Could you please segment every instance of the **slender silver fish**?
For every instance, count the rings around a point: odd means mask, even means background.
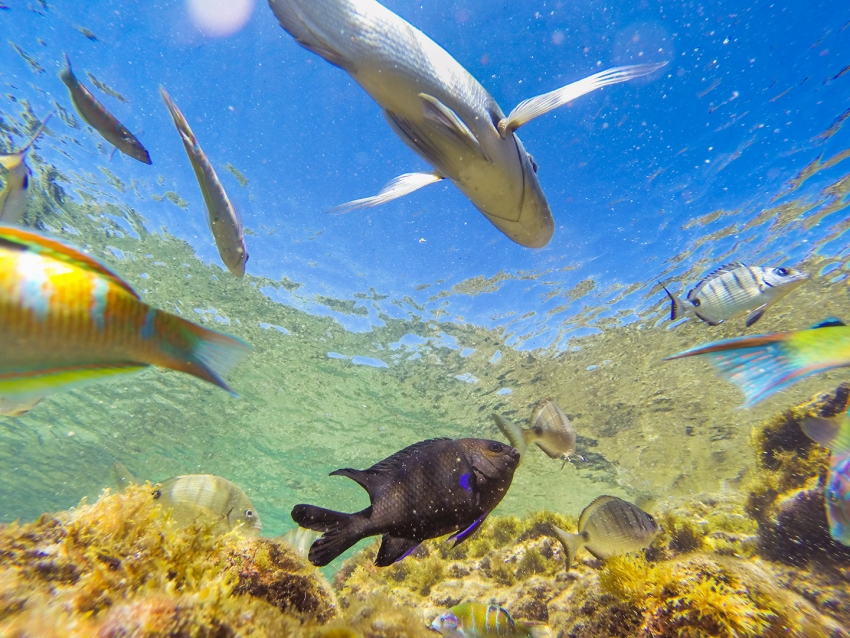
[[[232,205],[212,166],[200,146],[185,118],[164,88],[160,87],[161,96],[169,111],[179,133],[201,189],[208,213],[208,223],[215,240],[222,261],[233,274],[240,278],[244,275],[248,254],[244,239],[241,219]]]
[[[598,559],[602,560],[621,554],[635,551],[648,547],[662,530],[653,517],[635,505],[613,496],[604,495],[595,499],[583,510],[578,523],[578,533],[572,534],[554,526],[556,536],[562,543],[567,554],[567,571],[572,567],[578,549],[583,546]]]
[[[530,427],[525,429],[497,414],[493,413],[492,418],[501,431],[509,440],[512,446],[518,449],[522,458],[528,446],[534,443],[550,457],[554,459],[559,458],[563,460],[562,469],[571,455],[576,453],[576,434],[569,419],[552,398],[545,398],[534,407],[529,421]]]
[[[536,174],[538,168],[514,132],[525,123],[598,88],[649,74],[667,63],[611,68],[556,90],[522,102],[507,117],[484,87],[461,65],[430,38],[375,0],[268,0],[282,27],[302,46],[345,70],[379,104],[391,128],[408,146],[434,168],[433,172],[403,174],[389,182],[378,195],[350,202],[334,209],[340,211],[383,204],[445,178],[453,182],[495,226],[512,240],[526,247],[545,247],[554,232],[554,221]]]
[[[675,320],[690,312],[710,325],[718,325],[729,319],[748,313],[746,324],[747,328],[757,322],[771,305],[775,303],[809,278],[808,274],[789,268],[779,267],[773,268],[749,267],[739,261],[719,268],[710,274],[689,292],[686,299],[681,299],[664,289],[671,301],[671,320]]]
[[[0,222],[11,224],[16,224],[20,222],[26,210],[29,199],[29,190],[32,173],[25,160],[26,156],[33,144],[42,133],[53,112],[46,117],[30,140],[17,152],[6,154],[0,154],[0,164],[8,170],[4,187],[0,194]]]
[[[83,120],[91,126],[106,140],[124,154],[146,164],[152,163],[148,152],[135,136],[104,107],[77,78],[72,71],[69,59],[66,53],[65,58],[66,65],[59,75],[60,79],[65,83],[69,91],[74,107]]]

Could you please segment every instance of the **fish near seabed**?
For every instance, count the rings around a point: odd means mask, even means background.
[[[7,154],[0,154],[0,164],[7,169],[6,182],[3,189],[0,193],[0,223],[9,224],[19,224],[26,210],[29,199],[29,190],[32,173],[26,162],[26,156],[34,143],[42,133],[54,112],[50,112],[45,118],[29,141],[18,151]]]
[[[280,539],[289,544],[294,549],[296,553],[306,559],[308,558],[310,548],[313,543],[322,533],[302,527],[296,527],[283,534]]]
[[[824,494],[825,506],[831,537],[846,546],[850,546],[850,413],[845,413],[829,418],[806,416],[801,425],[805,434],[831,451],[829,469]]]
[[[495,413],[491,415],[497,426],[519,452],[522,458],[528,446],[534,443],[552,459],[563,459],[562,470],[571,455],[576,453],[576,434],[570,421],[553,399],[547,398],[539,402],[533,410],[530,419],[530,427],[525,429]]]
[[[604,495],[595,499],[582,511],[578,524],[578,533],[572,534],[554,526],[556,536],[563,545],[567,555],[567,570],[571,569],[579,548],[584,547],[598,559],[604,560],[613,556],[648,548],[662,530],[653,517],[635,505],[616,497]]]
[[[66,53],[65,58],[66,65],[58,76],[68,88],[75,109],[84,121],[91,126],[107,141],[124,154],[146,164],[152,163],[148,152],[135,136],[104,107],[77,78],[72,71],[70,62]]]
[[[308,558],[315,566],[324,566],[362,539],[379,534],[383,536],[375,564],[382,568],[406,557],[423,541],[451,533],[456,546],[471,535],[503,498],[510,486],[519,458],[517,450],[500,442],[481,439],[450,439],[440,438],[415,443],[363,471],[347,468],[334,471],[330,476],[346,476],[361,485],[369,494],[371,505],[362,511],[350,514],[303,504],[294,506],[291,516],[299,526],[324,533],[311,547]]]
[[[447,638],[545,638],[550,636],[550,630],[545,624],[535,622],[515,620],[505,608],[499,606],[483,603],[466,602],[453,607],[448,611],[435,618],[429,627]]]
[[[187,527],[196,523],[213,523],[212,533],[225,533],[241,525],[243,534],[257,536],[263,527],[256,509],[247,494],[237,485],[222,477],[209,474],[180,475],[163,481],[155,486],[153,497],[166,509],[170,509],[172,518],[180,527]]]
[[[715,270],[690,291],[684,300],[674,296],[665,286],[664,289],[671,301],[671,320],[679,319],[689,313],[695,314],[698,318],[712,326],[720,324],[727,320],[748,313],[745,326],[749,327],[758,321],[764,314],[768,308],[810,278],[808,274],[790,268],[780,267],[773,268],[751,267],[741,263],[733,263]]]
[[[706,356],[722,378],[737,385],[745,395],[744,407],[751,407],[776,392],[810,375],[836,368],[850,366],[850,327],[838,319],[827,319],[806,330],[733,338],[702,345],[667,357],[663,360],[672,360],[695,356]]]
[[[183,115],[164,88],[160,87],[160,93],[178,131],[202,192],[207,210],[207,221],[216,243],[221,259],[232,274],[238,277],[244,276],[248,254],[244,239],[242,223],[239,215],[232,205],[211,164],[202,150]]]
[[[392,130],[435,170],[426,172],[404,174],[390,181],[378,195],[342,204],[337,211],[380,205],[447,178],[501,231],[516,243],[529,247],[545,247],[554,232],[554,220],[537,177],[537,166],[515,133],[520,126],[595,89],[643,76],[661,68],[665,63],[612,68],[519,104],[507,117],[484,87],[453,57],[423,33],[375,0],[268,0],[282,27],[303,47],[346,71],[380,106]]]
[[[252,347],[237,338],[207,329],[143,303],[130,285],[98,260],[59,240],[15,226],[0,226],[0,333],[3,343],[0,365],[0,399],[21,405],[52,393],[86,385],[117,375],[135,372],[154,365],[187,373],[232,392],[223,377],[250,353]]]

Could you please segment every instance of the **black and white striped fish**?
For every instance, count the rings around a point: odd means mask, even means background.
[[[748,313],[745,326],[750,327],[763,316],[768,307],[786,295],[809,278],[808,274],[790,268],[780,267],[773,268],[753,267],[737,262],[722,267],[711,273],[689,292],[686,299],[680,299],[664,288],[672,303],[671,312],[671,320],[675,320],[690,312],[710,325],[717,325],[727,320]]]

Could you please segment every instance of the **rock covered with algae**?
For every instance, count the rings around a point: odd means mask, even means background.
[[[421,623],[417,614],[405,609],[392,609],[380,598],[341,609],[328,581],[284,542],[262,538],[244,538],[235,531],[222,536],[213,534],[211,526],[194,526],[180,530],[152,498],[150,486],[131,486],[123,493],[104,492],[97,502],[52,515],[45,514],[33,523],[0,526],[0,635],[7,637],[141,638],[148,637],[303,636],[313,638],[364,638],[416,636]]]

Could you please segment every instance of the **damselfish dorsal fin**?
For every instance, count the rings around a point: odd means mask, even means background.
[[[593,500],[589,505],[585,507],[580,516],[578,523],[578,529],[579,533],[583,532],[591,515],[600,507],[611,501],[617,500],[617,498],[609,495],[602,495]]]
[[[130,285],[99,260],[62,241],[16,226],[0,225],[0,245],[3,245],[29,251],[50,257],[80,267],[90,270],[109,280],[135,298],[140,299],[139,295],[134,291]]]
[[[834,317],[830,317],[812,325],[810,329],[815,329],[833,327],[843,327],[847,325],[846,323],[839,319]]]

